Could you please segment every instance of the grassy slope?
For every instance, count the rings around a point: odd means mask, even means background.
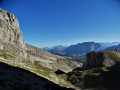
[[[68,81],[69,81],[74,85],[78,87],[85,87],[85,83],[87,81],[85,80],[87,76],[92,76],[96,77],[101,74],[101,72],[109,71],[107,68],[103,67],[99,68],[94,68],[83,70],[76,70],[72,72],[68,73]],[[97,71],[98,71],[98,72],[97,73]]]
[[[28,70],[31,72],[32,72],[38,75],[48,79],[49,80],[54,82],[62,86],[64,86],[70,88],[76,88],[74,86],[69,83],[66,79],[67,77],[64,75],[62,76],[54,74],[55,73],[51,70],[45,67],[39,65],[39,66],[31,64],[33,63],[29,61],[31,60],[14,60],[14,56],[13,56],[9,54],[5,51],[4,50],[0,50],[0,57],[3,57],[3,59],[0,59],[0,62],[2,62],[12,66],[23,68],[23,69]]]

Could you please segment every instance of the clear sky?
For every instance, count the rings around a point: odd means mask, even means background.
[[[34,45],[40,47],[52,46],[57,45],[67,45],[74,44],[86,41],[107,42],[119,41],[120,43],[120,0],[4,0],[0,1],[0,7],[10,12],[15,14],[19,21],[21,30],[22,30],[24,39],[26,43]]]

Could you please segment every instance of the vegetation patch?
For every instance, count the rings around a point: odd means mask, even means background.
[[[0,57],[2,57],[6,59],[11,58],[15,58],[13,56],[6,53],[5,52],[4,50],[0,50]]]
[[[91,87],[92,86],[98,84],[98,82],[96,81],[99,81],[100,78],[97,77],[99,76],[100,76],[102,72],[107,71],[107,68],[106,70],[104,66],[104,70],[103,67],[100,68],[94,68],[83,70],[76,70],[71,72],[67,74],[67,80],[69,81],[74,85],[78,87],[85,88],[90,87],[88,86],[89,84],[88,83],[92,83]],[[99,79],[97,80],[96,78],[97,78]],[[88,82],[86,82],[87,80]],[[85,84],[87,83],[87,85]]]

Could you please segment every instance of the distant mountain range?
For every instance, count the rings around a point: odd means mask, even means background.
[[[101,45],[105,47],[109,47],[119,45],[120,43],[120,42],[107,42],[103,43],[98,43]]]
[[[106,51],[116,49],[120,49],[120,44],[118,45],[109,47],[101,51]]]
[[[86,53],[88,53],[92,51],[98,51],[96,52],[100,51],[104,51],[116,49],[120,49],[120,42],[114,42],[108,43],[110,42],[103,43],[89,42],[82,42],[84,43],[80,43],[73,45],[71,45],[67,47],[68,46],[57,45],[59,46],[54,46],[50,48],[46,47],[42,49],[49,51],[51,53],[63,56],[68,56],[72,57],[81,58],[85,57]]]
[[[64,51],[65,52],[67,56],[78,57],[83,57],[87,54],[86,53],[93,51],[97,51],[105,49],[106,48],[102,46],[98,43],[92,42],[82,42],[84,43],[79,43],[75,45],[72,45],[66,48]]]
[[[68,46],[58,45],[56,46],[50,47],[46,47],[42,48],[42,49],[50,51],[51,50],[56,48],[60,49],[64,49]]]
[[[51,53],[59,55],[64,55],[66,53],[63,52],[65,48],[66,50],[67,46],[59,45],[58,46],[48,47],[41,48],[48,51]]]

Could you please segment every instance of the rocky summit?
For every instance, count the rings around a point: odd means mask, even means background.
[[[47,79],[57,84],[67,87],[74,87],[69,83],[64,79],[65,78],[59,77],[54,73],[58,70],[61,70],[66,73],[67,72],[72,71],[74,68],[79,67],[82,65],[82,64],[75,61],[69,60],[64,57],[59,56],[55,55],[54,55],[50,53],[45,50],[43,50],[34,46],[25,43],[25,42],[22,35],[22,31],[20,29],[18,19],[13,15],[15,14],[9,13],[9,12],[2,9],[0,9],[0,61],[8,64],[12,66],[16,66],[21,68],[26,69],[34,73]]]

